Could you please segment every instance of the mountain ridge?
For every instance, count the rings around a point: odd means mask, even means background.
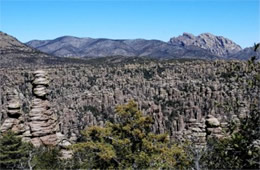
[[[91,58],[113,56],[119,56],[128,57],[133,56],[159,58],[171,59],[172,58],[201,58],[212,59],[216,58],[223,59],[228,59],[236,53],[242,50],[242,48],[231,40],[226,38],[222,36],[216,36],[210,33],[205,33],[195,36],[189,33],[183,33],[183,35],[176,37],[171,38],[167,43],[163,41],[154,39],[150,40],[142,39],[119,39],[97,38],[93,38],[87,37],[83,38],[71,36],[64,36],[56,38],[52,40],[33,40],[26,43],[29,46],[37,49],[41,51],[55,56],[64,57],[72,57]]]
[[[224,57],[227,57],[236,53],[242,50],[242,49],[239,45],[235,43],[231,40],[222,36],[216,36],[210,33],[204,33],[197,35],[199,36],[194,36],[193,34],[189,33],[182,33],[184,34],[177,37],[174,37],[170,39],[169,43],[177,45],[187,46],[192,45],[205,49],[209,50],[211,52],[216,55]]]
[[[171,38],[168,42],[152,39],[154,40],[138,39],[118,39],[98,38],[98,39],[87,37],[83,38],[70,36],[64,36],[51,40],[34,40],[30,41],[25,44],[22,43],[14,37],[0,31],[0,50],[1,58],[7,61],[4,56],[9,56],[11,61],[11,56],[22,57],[28,58],[28,56],[36,58],[39,57],[56,57],[57,61],[63,58],[72,57],[82,59],[89,58],[112,57],[145,57],[159,59],[176,59],[180,58],[203,59],[235,59],[244,60],[248,59],[255,54],[252,47],[243,49],[232,41],[221,36],[215,36],[209,33],[205,33],[195,36],[189,33],[184,33],[180,36]]]

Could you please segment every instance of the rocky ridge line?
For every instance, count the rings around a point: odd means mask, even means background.
[[[224,58],[234,54],[242,50],[242,48],[238,45],[232,41],[222,36],[216,36],[212,34],[208,33],[201,34],[197,36],[192,35],[194,34],[187,33],[183,33],[183,35],[176,37],[171,38],[169,42],[174,45],[189,46],[195,46],[199,47],[203,49],[209,50],[211,53]]]

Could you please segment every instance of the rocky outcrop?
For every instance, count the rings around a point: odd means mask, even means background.
[[[33,85],[33,93],[34,97],[32,101],[30,113],[29,111],[29,124],[31,135],[31,141],[35,146],[46,145],[56,145],[57,140],[56,131],[56,124],[57,118],[53,113],[53,112],[50,108],[50,104],[46,97],[47,93],[47,88],[49,84],[49,82],[48,77],[46,72],[42,70],[38,70],[33,73],[35,78],[34,79],[32,83]]]
[[[171,38],[169,42],[174,45],[191,46],[196,46],[205,49],[209,50],[212,53],[218,56],[222,57],[226,57],[234,54],[238,52],[243,49],[240,46],[228,39],[221,36],[216,36],[212,34],[208,33],[204,33],[197,36],[195,36],[189,33],[183,33],[183,35],[181,36]]]

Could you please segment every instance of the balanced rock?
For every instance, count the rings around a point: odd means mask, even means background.
[[[218,119],[211,115],[208,115],[206,119],[206,123],[207,127],[219,127],[220,125],[220,121],[219,123]]]

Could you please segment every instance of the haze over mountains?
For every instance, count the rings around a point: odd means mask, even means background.
[[[134,56],[142,57],[163,58],[198,58],[209,59],[220,58],[227,59],[231,57],[236,58],[236,53],[241,52],[242,48],[238,45],[232,41],[228,39],[221,36],[216,36],[212,34],[208,33],[201,34],[197,36],[184,32],[182,36],[174,37],[169,40],[169,42],[165,42],[158,40],[132,39],[134,40],[125,39],[127,40],[119,40],[99,38],[100,39],[86,38],[81,38],[69,36],[65,36],[57,38],[53,40],[33,40],[26,43],[27,45],[37,49],[41,51],[55,56],[64,57],[83,57],[87,58],[92,57],[123,56],[127,57]],[[244,59],[248,58],[248,56],[239,57],[241,56],[240,54],[238,59]]]

